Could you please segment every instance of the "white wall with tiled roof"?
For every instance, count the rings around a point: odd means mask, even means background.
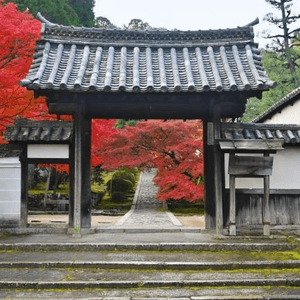
[[[280,151],[279,150],[276,154],[270,155],[274,157],[273,166],[273,171],[270,177],[270,188],[278,190],[279,189],[300,189],[300,178],[299,174],[300,162],[300,156],[299,147],[287,146],[284,150]],[[236,189],[263,189],[263,178],[236,178]],[[228,165],[229,155],[225,153],[225,188],[229,188],[229,184]],[[251,156],[255,156],[255,154],[251,154]]]
[[[284,107],[281,111],[276,113],[270,117],[271,118],[266,120],[262,123],[269,124],[295,124],[300,125],[300,98],[299,100],[294,102],[293,105],[289,105]]]

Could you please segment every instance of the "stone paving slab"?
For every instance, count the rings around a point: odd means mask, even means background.
[[[158,190],[156,185],[154,184],[153,179],[156,174],[156,169],[149,169],[151,170],[141,172],[139,181],[131,209],[121,220],[117,222],[116,226],[129,227],[133,227],[138,229],[147,227],[165,229],[176,229],[176,226],[183,226],[171,213],[166,212],[165,205],[160,202],[154,197]]]

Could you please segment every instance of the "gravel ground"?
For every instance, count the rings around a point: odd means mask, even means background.
[[[59,215],[42,214],[38,215],[28,215],[28,223],[45,223],[49,224],[62,223],[63,225],[63,222],[67,224],[68,220],[68,215]],[[177,219],[182,223],[185,228],[195,228],[195,227],[205,229],[205,217],[203,216],[193,215],[195,216],[176,216]],[[122,216],[110,216],[98,215],[96,216],[92,216],[92,226],[112,225],[122,218]]]
[[[144,226],[156,224],[158,226],[173,226],[173,224],[167,215],[160,209],[164,206],[155,199],[155,195],[157,191],[157,187],[154,185],[152,180],[156,173],[156,169],[151,169],[148,171],[144,171],[142,174],[137,200],[135,204],[135,210],[125,222],[126,226]],[[28,223],[51,223],[55,224],[56,223],[67,224],[68,220],[68,214],[52,214],[44,215],[28,215]],[[178,216],[176,217],[185,228],[205,228],[205,220],[204,216],[199,216],[196,215],[192,216]],[[105,225],[112,225],[118,222],[123,217],[121,216],[94,215],[92,218],[92,226],[97,227]]]

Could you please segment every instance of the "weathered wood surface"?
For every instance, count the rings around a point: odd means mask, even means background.
[[[224,174],[224,165],[223,154],[217,142],[214,143],[213,149],[214,161],[214,183],[216,212],[216,234],[223,234],[223,195],[224,179],[222,175]],[[214,131],[214,135],[215,141],[217,141],[221,136],[220,110],[220,106],[218,102],[213,105],[213,113],[214,117],[213,119],[214,127],[213,125]]]
[[[26,148],[25,146],[22,154],[20,158],[21,164],[21,213],[20,226],[23,227],[27,227],[28,219],[28,171],[27,150],[27,146]]]
[[[299,211],[300,203],[300,192],[298,189],[298,194],[293,194],[288,190],[276,190],[274,193],[271,189],[269,204],[270,216],[270,225],[300,225],[300,215]],[[263,197],[263,190],[256,190],[251,194],[252,190],[242,190],[236,189],[236,223],[237,227],[244,227],[257,225],[261,225],[263,221],[262,213]],[[223,213],[224,221],[224,227],[229,226],[229,190],[226,190],[224,198],[224,209]]]
[[[254,151],[258,152],[260,151],[279,150],[283,150],[283,149],[282,145],[283,141],[278,139],[270,140],[258,140],[260,139],[252,140],[243,139],[241,140],[230,140],[220,141],[220,146],[223,151],[227,152],[232,150],[237,151],[249,151],[253,152]]]
[[[215,204],[214,197],[215,199],[214,193],[215,195],[214,186],[214,162],[213,143],[214,139],[213,132],[213,122],[207,122],[207,120],[203,120],[203,127],[204,155],[204,162],[205,184],[206,197],[205,206],[205,228],[210,229],[215,228]]]
[[[243,156],[230,156],[229,161],[229,167],[228,172],[230,175],[241,176],[247,176],[251,177],[271,175],[272,174],[273,158],[274,157],[265,157]]]

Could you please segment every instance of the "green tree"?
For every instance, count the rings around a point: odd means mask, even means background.
[[[295,42],[299,40],[299,35],[300,27],[298,27],[291,29],[291,25],[300,20],[300,14],[295,14],[292,12],[293,0],[264,0],[268,3],[275,9],[280,11],[279,16],[272,13],[267,14],[264,19],[270,23],[276,25],[280,29],[280,33],[265,36],[273,41],[273,49],[280,54],[279,58],[284,57],[286,61],[286,65],[290,71],[291,74],[294,75],[296,67],[298,67],[297,61],[298,61],[300,57],[298,52],[293,51],[293,47],[295,46]],[[293,75],[292,80],[297,88],[297,77]]]
[[[278,33],[272,34],[267,34],[266,38],[270,39],[272,43],[267,47],[269,51],[264,51],[263,60],[263,64],[269,78],[276,82],[276,87],[267,92],[264,92],[261,100],[254,98],[249,99],[247,104],[245,113],[242,119],[243,122],[247,122],[252,120],[300,85],[300,74],[299,61],[300,57],[299,38],[300,27],[295,26],[291,28],[294,23],[300,20],[300,14],[296,14],[292,12],[293,0],[265,0],[271,7],[279,12],[279,14],[275,15],[271,12],[266,15],[264,19],[270,23],[277,26],[279,30]]]
[[[242,118],[242,122],[248,122],[252,120],[278,101],[285,96],[295,88],[295,84],[294,79],[296,78],[299,86],[300,78],[300,68],[296,68],[293,75],[287,67],[287,63],[285,57],[276,52],[264,51],[263,60],[263,65],[268,75],[271,80],[275,81],[276,85],[273,89],[263,93],[262,100],[255,98],[250,98],[246,106],[246,110]],[[293,51],[295,56],[300,54],[300,47],[295,47],[290,51]]]
[[[94,15],[93,8],[95,4],[95,1],[93,0],[69,0],[69,3],[73,9],[74,9],[78,16],[82,25],[88,27],[93,27],[94,25],[94,21],[95,17]]]
[[[13,2],[18,5],[18,9],[22,11],[29,10],[30,13],[35,16],[39,12],[47,19],[52,22],[58,24],[67,25],[82,26],[80,19],[77,14],[73,7],[69,4],[67,0],[9,0],[6,2]]]

